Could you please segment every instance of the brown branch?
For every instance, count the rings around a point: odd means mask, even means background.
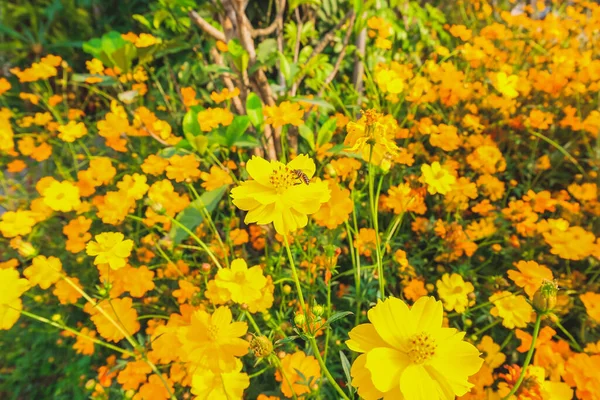
[[[226,42],[226,38],[223,32],[220,31],[214,27],[204,19],[195,11],[191,10],[188,15],[193,22],[205,32],[217,40],[221,41]]]
[[[354,11],[352,10],[347,12],[345,16],[335,25],[333,29],[326,33],[323,37],[315,47],[305,63],[305,67],[313,60],[312,59],[322,52],[326,47],[329,42],[334,38],[336,33],[339,31],[349,18],[350,18],[354,15]],[[296,80],[292,88],[297,89],[306,75],[305,68],[304,69]],[[297,92],[293,89],[291,94],[293,97]]]
[[[354,11],[352,10],[347,12],[343,18],[335,25],[333,29],[326,33],[313,50],[313,51],[308,58],[306,64],[308,64],[312,59],[323,51],[327,45],[335,36],[335,35],[342,27],[346,22],[349,19],[354,15]]]
[[[234,107],[239,115],[245,115],[245,109],[241,102],[240,97],[235,97],[231,99]],[[214,60],[216,64],[222,66],[226,66],[225,65],[221,56],[217,49],[214,47],[210,49],[210,53]],[[231,92],[236,88],[231,78],[228,73],[224,73],[222,76],[223,81],[230,92]]]
[[[357,98],[357,103],[360,105],[362,102],[361,98],[363,90],[363,80],[364,68],[363,59],[365,54],[366,44],[366,28],[364,28],[357,37],[355,42],[356,46],[356,51],[355,56],[353,76],[353,83],[358,95]]]
[[[251,33],[253,38],[261,36],[267,36],[271,34],[277,30],[279,22],[276,18],[268,27],[264,28],[253,29]]]
[[[324,91],[329,85],[333,80],[337,74],[341,66],[341,64],[345,56],[347,49],[350,37],[352,33],[354,27],[355,19],[355,15],[353,14],[350,21],[350,26],[346,32],[342,43],[343,45],[342,49],[337,59],[332,71],[325,80],[324,84],[317,94],[317,97],[321,97]]]

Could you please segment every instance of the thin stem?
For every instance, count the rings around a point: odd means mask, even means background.
[[[541,324],[541,319],[542,315],[538,313],[537,315],[531,342],[530,348],[527,354],[519,377],[517,381],[507,396],[506,396],[501,400],[507,400],[517,392],[526,375],[526,370],[530,363],[533,356],[535,350],[535,346],[539,332]]]
[[[262,335],[260,328],[259,328],[250,312],[246,310],[245,313],[246,316],[250,322],[254,329],[258,335]]]
[[[560,322],[558,319],[557,321],[555,321],[556,326],[568,337],[570,341],[572,346],[579,352],[583,352],[583,351],[582,347],[578,344],[574,337],[566,329]]]
[[[319,363],[323,372],[327,378],[329,382],[335,389],[338,392],[342,399],[349,400],[349,398],[346,394],[337,383],[329,371],[323,359],[320,354],[317,344],[314,337],[309,337],[309,339],[313,352]]]
[[[174,218],[169,216],[170,220],[177,225],[183,230],[198,243],[203,250],[206,251],[209,256],[218,268],[220,269],[224,268],[222,266],[214,254],[206,244],[195,234],[191,230],[181,223]]]
[[[30,312],[23,310],[15,310],[26,316],[30,318],[46,324],[50,325],[59,329],[65,330],[70,332],[77,336],[79,336],[91,341],[96,344],[110,349],[129,356],[131,357],[135,357],[134,353],[111,344],[84,334],[74,329],[67,326]]]
[[[294,260],[292,255],[287,236],[288,235],[284,234],[284,243],[288,256],[292,272],[293,277],[296,287],[298,294],[299,299],[303,314],[306,314],[306,310],[305,303],[302,291],[301,286],[295,266]]]

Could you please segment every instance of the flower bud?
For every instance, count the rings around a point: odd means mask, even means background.
[[[313,315],[317,317],[321,317],[324,314],[325,310],[323,306],[318,304],[315,304],[311,310]]]
[[[271,354],[273,350],[273,345],[271,341],[265,336],[255,336],[250,342],[250,348],[253,352],[255,356],[260,358],[265,357]]]
[[[552,311],[556,306],[557,302],[557,298],[558,286],[555,281],[544,280],[540,288],[534,294],[532,303],[534,308],[537,312],[542,314],[546,314]]]
[[[300,313],[296,315],[294,319],[294,323],[295,325],[301,327],[302,325],[303,327],[306,322],[306,318],[304,314]]]
[[[287,295],[288,294],[290,294],[292,289],[290,285],[284,285],[283,288],[283,293]]]

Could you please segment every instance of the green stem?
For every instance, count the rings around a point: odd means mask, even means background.
[[[560,322],[558,319],[555,323],[556,325],[569,339],[573,348],[574,348],[579,352],[583,352],[583,350],[581,346],[580,346],[572,335],[566,329]]]
[[[300,282],[298,276],[295,266],[294,260],[292,255],[287,236],[288,235],[284,234],[284,244],[286,249],[292,272],[292,274],[296,287],[301,307],[303,313],[306,314],[306,310],[305,303]]]
[[[385,282],[382,263],[379,236],[377,208],[378,208],[378,196],[375,195],[375,175],[374,166],[371,161],[373,149],[371,146],[368,168],[368,174],[369,200],[373,227],[375,231],[375,240],[376,262],[378,270],[380,298],[385,299]],[[378,187],[379,189],[381,186],[381,180]]]
[[[314,337],[309,337],[309,339],[313,352],[319,363],[323,372],[327,378],[329,382],[335,389],[338,392],[342,399],[349,400],[349,398],[337,383],[329,371],[323,359],[320,354],[317,344]]]
[[[218,268],[220,269],[224,268],[222,266],[214,254],[206,244],[195,234],[191,230],[181,223],[174,218],[169,216],[170,220],[177,225],[198,243],[203,250],[206,251],[209,256]]]
[[[33,313],[23,310],[15,310],[26,316],[30,318],[46,324],[50,325],[59,329],[65,330],[91,341],[96,344],[110,349],[129,356],[131,357],[135,357],[134,353],[111,344],[84,334],[76,330],[64,325]]]
[[[262,335],[261,331],[257,324],[256,323],[250,312],[246,310],[245,312],[246,316],[250,322],[253,327],[255,331],[258,335]]]
[[[535,350],[535,346],[539,332],[541,324],[541,319],[542,315],[538,313],[537,315],[531,342],[530,348],[527,354],[519,377],[517,381],[507,396],[506,396],[501,400],[507,400],[517,392],[519,388],[525,377],[527,368],[532,360],[533,354]]]

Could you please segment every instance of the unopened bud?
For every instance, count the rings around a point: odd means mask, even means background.
[[[290,294],[292,289],[290,285],[284,285],[283,288],[283,293],[287,295],[288,294]]]
[[[324,314],[325,310],[323,306],[321,305],[315,304],[311,310],[313,315],[317,317],[321,317]]]
[[[306,322],[306,318],[304,314],[300,313],[301,314],[297,314],[294,319],[294,324],[297,326],[303,326]]]
[[[541,286],[535,293],[533,297],[533,306],[538,313],[542,314],[546,314],[552,311],[556,306],[557,302],[557,298],[558,286],[555,281],[544,280]]]
[[[265,336],[258,336],[253,338],[250,342],[250,348],[253,352],[255,356],[260,358],[265,357],[271,354],[273,350],[273,345],[271,341]]]
[[[201,267],[203,273],[207,273],[210,272],[211,268],[211,265],[207,263],[203,263]]]
[[[91,390],[95,388],[96,382],[92,379],[91,379],[86,382],[85,387],[87,390]]]

